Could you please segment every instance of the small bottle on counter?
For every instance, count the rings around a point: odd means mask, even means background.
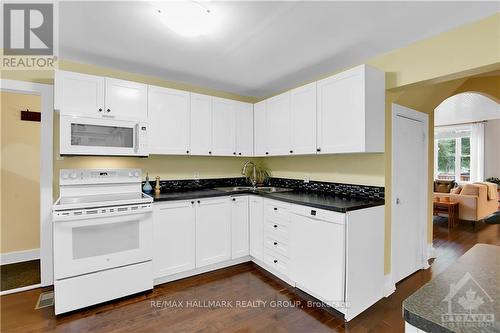
[[[147,172],[145,180],[145,184],[144,184],[142,189],[144,193],[151,194],[153,190],[153,189],[149,181],[149,176]]]
[[[155,192],[156,195],[159,195],[161,191],[160,181],[160,177],[158,176],[156,176],[155,179],[156,179]]]

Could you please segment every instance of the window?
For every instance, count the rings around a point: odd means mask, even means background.
[[[436,128],[435,135],[435,179],[446,180],[453,180],[459,182],[470,182],[471,166],[471,132],[470,127],[464,126],[454,127]]]

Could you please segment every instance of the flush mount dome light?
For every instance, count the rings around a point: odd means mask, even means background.
[[[157,3],[153,4],[157,13],[164,24],[171,30],[185,37],[195,37],[209,34],[214,32],[217,26],[218,20],[216,16],[205,4],[200,2],[186,0],[188,1],[172,1]]]

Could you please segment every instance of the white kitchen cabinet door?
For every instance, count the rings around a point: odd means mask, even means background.
[[[231,259],[231,219],[230,202],[227,197],[222,198],[208,199],[201,199],[197,200],[196,219],[196,267],[200,267]]]
[[[212,155],[221,156],[232,156],[236,155],[236,106],[235,102],[227,99],[212,97],[212,104],[213,111],[212,116]]]
[[[267,130],[266,107],[266,102],[265,100],[258,103],[254,104],[254,156],[266,156],[267,148],[267,140],[266,136]]]
[[[190,155],[212,155],[212,97],[206,95],[191,93],[191,110],[190,133]]]
[[[104,90],[104,78],[97,76],[57,70],[55,73],[55,80],[54,85],[55,93],[54,108],[60,111],[60,115],[74,115],[92,117],[101,117],[105,113]]]
[[[109,78],[105,78],[105,115],[118,119],[143,120],[147,120],[148,115],[147,110],[148,104],[147,89],[147,85],[141,83]]]
[[[235,101],[236,109],[236,151],[238,156],[253,156],[254,147],[253,146],[253,105],[249,103],[239,102]]]
[[[249,255],[249,203],[248,196],[231,197],[231,227],[232,241],[231,245],[232,249],[231,255],[232,259],[243,257]]]
[[[176,154],[178,155],[189,154],[190,126],[190,96],[188,92],[160,87],[148,86],[148,93],[149,137],[149,150],[150,154]]]
[[[316,99],[317,93],[316,86],[316,82],[314,82],[291,91],[291,145],[290,154],[315,154],[317,146],[316,139]]]
[[[385,80],[384,73],[368,66],[362,65],[317,82],[318,99],[317,126],[318,153],[382,152],[383,152],[385,135],[384,127],[385,111]]]
[[[266,155],[274,156],[285,155],[289,155],[291,150],[290,135],[290,92],[287,92],[271,98],[266,101],[267,108],[266,113],[267,119],[266,136],[267,146]]]
[[[195,205],[189,201],[181,201],[183,202],[163,203],[155,203],[153,214],[153,241],[154,247],[153,257],[154,277],[157,278],[182,272],[195,268]]]
[[[250,241],[250,255],[255,258],[262,261],[263,260],[264,228],[264,213],[263,198],[255,196],[249,196],[249,219]]]
[[[336,223],[319,220],[313,217],[292,214],[290,242],[291,272],[291,279],[296,282],[296,287],[325,302],[339,302],[344,301],[344,288],[345,284],[344,277],[345,258],[344,225],[340,223]]]

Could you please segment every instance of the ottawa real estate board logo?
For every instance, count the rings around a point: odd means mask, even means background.
[[[51,70],[55,68],[56,57],[54,50],[54,5],[51,3],[3,3],[3,50],[1,66],[3,70]]]

